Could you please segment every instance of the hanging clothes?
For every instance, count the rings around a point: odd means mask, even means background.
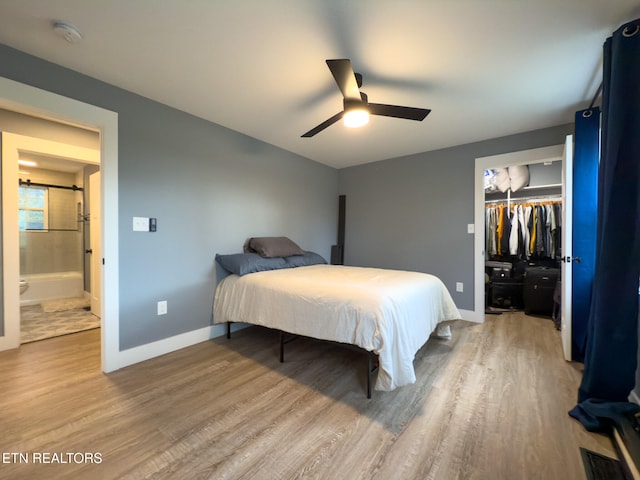
[[[503,235],[504,225],[504,210],[505,206],[499,204],[496,217],[497,220],[495,244],[496,244],[496,254],[501,253],[501,240]]]
[[[562,205],[560,201],[545,201],[541,203],[520,203],[516,201],[509,207],[504,203],[492,204],[487,204],[485,213],[486,251],[490,257],[501,256],[515,256],[522,259],[541,258],[559,259],[561,255],[561,211]]]
[[[511,231],[511,221],[512,215],[511,211],[507,208],[503,208],[503,226],[502,235],[500,241],[500,249],[499,254],[504,255],[509,255],[509,247]]]
[[[535,253],[539,256],[544,256],[545,237],[546,211],[544,206],[536,206],[536,220],[537,218],[536,232]]]
[[[485,251],[491,256],[495,256],[497,253],[496,235],[497,223],[497,214],[496,209],[486,209],[485,214],[485,225],[486,239]]]
[[[533,207],[527,204],[524,208],[524,221],[522,227],[524,231],[523,240],[523,254],[524,258],[528,260],[530,257],[530,251],[529,246],[531,239],[530,222],[531,222]]]
[[[519,247],[519,217],[517,212],[517,208],[516,206],[512,212],[511,219],[511,224],[509,240],[509,255],[517,255]]]

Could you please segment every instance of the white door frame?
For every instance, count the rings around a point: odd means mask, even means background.
[[[104,372],[116,370],[122,366],[119,344],[119,268],[118,229],[118,115],[114,112],[53,93],[0,77],[0,108],[32,116],[93,129],[100,131],[101,183],[102,206],[101,243],[103,247],[102,293],[101,365]],[[18,277],[15,278],[16,288],[8,291],[18,293],[17,298],[4,298],[5,306],[19,302]],[[7,252],[5,247],[4,258],[17,258],[20,252]]]
[[[572,288],[573,284],[572,277],[573,272],[571,260],[573,256],[572,250],[573,226],[573,135],[567,135],[563,151],[563,187],[562,230],[562,244],[561,283],[562,287],[561,302],[561,334],[563,350],[565,360],[572,361]]]
[[[91,251],[90,258],[90,307],[93,314],[101,317],[102,313],[101,290],[102,251],[100,243],[101,209],[100,200],[101,196],[100,189],[100,181],[101,175],[99,171],[89,175],[89,185],[90,189],[89,198],[89,233],[90,231],[89,247]]]
[[[550,161],[562,160],[564,145],[558,145],[484,157],[475,158],[474,191],[474,221],[475,227],[474,250],[474,321],[483,322],[485,317],[484,283],[485,263],[485,214],[484,203],[485,199],[484,184],[484,169],[497,168],[520,165],[540,163]]]

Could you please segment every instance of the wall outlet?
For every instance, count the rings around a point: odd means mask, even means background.
[[[158,301],[157,304],[157,315],[163,315],[167,314],[167,301]]]
[[[456,291],[459,292],[463,292],[463,283],[461,282],[456,282]]]

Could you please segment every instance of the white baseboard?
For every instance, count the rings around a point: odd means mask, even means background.
[[[112,371],[184,348],[224,335],[226,333],[225,324],[215,324],[203,328],[178,335],[118,352],[116,363],[116,368],[109,371]],[[484,321],[484,312],[479,315],[472,311],[459,309],[462,319],[470,322],[481,323]],[[244,328],[248,325],[234,323],[232,326],[232,332]]]
[[[163,355],[175,351],[224,335],[226,332],[226,324],[217,324],[171,337],[118,352],[117,359],[117,366],[115,370]],[[232,332],[247,327],[243,324],[232,324]]]
[[[476,311],[465,310],[459,309],[459,311],[463,320],[472,322],[477,323],[483,323],[484,321],[484,310],[480,313],[474,312]]]

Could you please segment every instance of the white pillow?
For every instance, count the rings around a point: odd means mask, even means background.
[[[528,165],[521,165],[517,166],[512,166],[508,168],[508,174],[510,178],[510,184],[511,190],[515,192],[524,187],[529,185],[530,180],[530,176],[529,169]]]
[[[511,185],[511,181],[510,179],[508,170],[505,168],[496,168],[495,171],[495,178],[494,182],[497,187],[501,192],[505,192],[509,189]]]

